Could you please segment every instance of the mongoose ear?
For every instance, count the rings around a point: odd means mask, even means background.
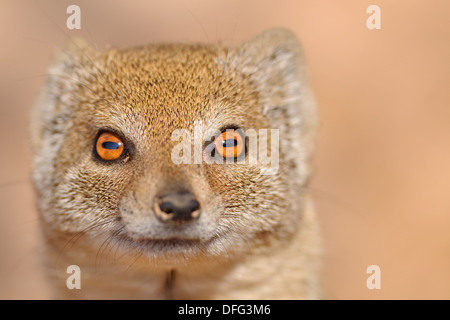
[[[258,100],[263,113],[270,119],[274,128],[279,128],[285,150],[297,149],[297,158],[299,153],[303,159],[296,159],[299,167],[303,166],[302,162],[311,155],[314,144],[317,119],[315,101],[309,87],[302,47],[296,37],[291,31],[281,28],[268,30],[237,47],[234,52],[234,59],[233,63],[237,72],[250,79],[254,88],[258,93]]]
[[[281,28],[275,28],[264,32],[242,44],[235,50],[239,61],[239,71],[252,78],[259,86],[263,86],[264,92],[273,88],[288,87],[295,84],[292,82],[306,81],[303,76],[303,55],[301,46],[297,38],[291,31]]]
[[[30,146],[33,154],[41,153],[43,136],[48,132],[56,129],[53,127],[64,124],[67,125],[73,101],[69,101],[74,95],[70,93],[82,84],[81,77],[85,76],[83,73],[83,67],[87,65],[93,64],[93,59],[99,53],[82,38],[71,38],[55,53],[47,70],[46,80],[31,114],[29,134],[30,134]]]
[[[60,73],[71,73],[75,67],[82,66],[83,62],[88,62],[92,61],[97,54],[97,52],[87,41],[80,37],[73,37],[68,40],[55,55],[52,63],[49,68],[49,71],[54,71]]]
[[[302,47],[296,37],[291,31],[281,28],[274,28],[266,31],[244,43],[237,47],[234,52],[236,60],[234,62],[237,71],[250,79],[256,90],[259,94],[260,102],[264,108],[263,113],[274,113],[279,114],[282,110],[295,108],[298,112],[299,109],[314,109],[313,105],[310,107],[304,105],[312,101],[307,78],[305,64]],[[303,110],[302,116],[307,116],[303,113],[311,111]],[[271,117],[275,115],[269,114]]]

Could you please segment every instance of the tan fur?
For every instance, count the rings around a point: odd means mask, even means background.
[[[49,70],[49,77],[31,118],[31,143],[34,159],[34,181],[38,194],[43,233],[47,249],[47,265],[57,298],[221,299],[291,299],[320,297],[318,274],[318,254],[320,248],[314,211],[306,189],[310,172],[309,159],[313,150],[316,121],[316,111],[306,78],[301,47],[293,34],[283,29],[272,29],[235,48],[207,45],[156,45],[101,53],[75,38],[58,54]],[[194,121],[201,121],[207,127],[219,128],[235,124],[244,129],[280,129],[280,168],[276,175],[263,175],[263,165],[209,164],[175,165],[171,159],[171,150],[177,142],[170,140],[172,132],[180,128],[193,130]],[[202,212],[199,220],[184,229],[168,230],[157,222],[151,209],[155,193],[180,185],[189,188],[201,203]],[[102,128],[119,132],[134,146],[129,160],[110,164],[99,163],[93,156],[94,139]],[[82,271],[82,290],[66,289],[66,267],[79,264]],[[156,241],[173,237],[174,232],[189,240]]]

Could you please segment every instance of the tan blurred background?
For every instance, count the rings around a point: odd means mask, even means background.
[[[409,0],[345,0],[263,1],[259,0],[193,1],[172,0],[158,1],[24,1],[0,0],[0,298],[49,298],[48,291],[42,278],[38,260],[42,249],[37,239],[38,226],[32,189],[29,182],[30,168],[26,132],[29,111],[35,99],[52,52],[72,35],[81,35],[98,47],[138,45],[154,42],[205,42],[235,45],[269,27],[283,26],[294,30],[303,43],[308,61],[312,84],[319,102],[322,124],[316,159],[317,172],[312,187],[316,201],[324,240],[323,279],[331,298],[387,299],[434,298],[450,300],[450,1],[444,0],[421,1]],[[82,31],[69,31],[66,27],[66,9],[71,3],[81,6]],[[366,26],[366,7],[375,3],[381,7],[381,30],[368,30]],[[381,266],[381,290],[371,291],[366,288],[366,268],[373,264]]]

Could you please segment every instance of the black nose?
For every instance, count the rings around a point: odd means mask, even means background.
[[[182,223],[197,220],[200,215],[200,204],[192,193],[188,192],[173,192],[175,193],[170,193],[157,197],[156,199],[154,208],[155,214],[160,221],[170,223]]]

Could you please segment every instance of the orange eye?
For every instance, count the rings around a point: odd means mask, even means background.
[[[118,159],[122,154],[124,149],[124,145],[122,140],[115,135],[114,134],[105,132],[100,135],[97,140],[96,145],[96,151],[99,157],[104,160],[109,161]]]
[[[228,129],[215,139],[215,145],[216,149],[219,153],[219,154],[225,158],[237,158],[243,153],[244,149],[244,141],[241,135],[238,130],[234,129]]]

